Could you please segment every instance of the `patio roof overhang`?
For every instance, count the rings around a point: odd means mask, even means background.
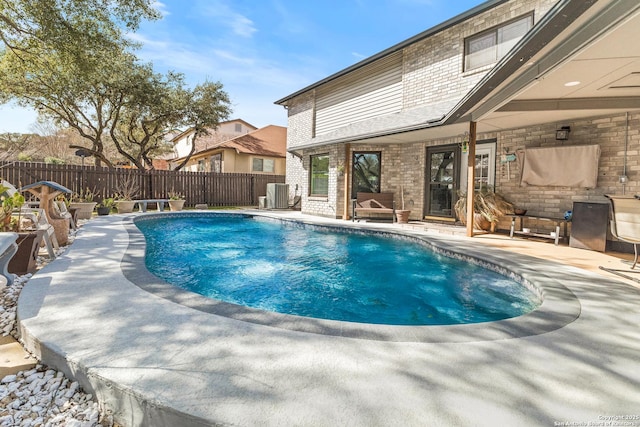
[[[516,49],[487,75],[452,112],[443,124],[475,121],[478,125],[478,132],[490,132],[520,128],[543,123],[562,123],[581,119],[623,113],[640,109],[640,44],[634,41],[640,36],[640,3],[635,0],[600,0],[584,11],[572,22],[534,53],[527,49],[527,40],[523,40]],[[558,27],[553,17],[562,17],[570,5],[583,3],[577,0],[569,0],[559,4],[541,23],[540,32]],[[529,39],[535,40],[536,34],[530,34]]]
[[[635,42],[640,35],[640,3],[634,0],[561,0],[508,55],[499,62],[455,107],[445,110],[442,115],[425,116],[422,120],[392,128],[342,137],[317,139],[308,144],[288,149],[290,153],[297,154],[304,150],[339,143],[407,143],[458,136],[469,130],[469,122],[477,122],[477,133],[493,132],[547,123],[563,123],[579,119],[622,113],[640,109],[640,43]],[[573,85],[566,83],[579,82]]]

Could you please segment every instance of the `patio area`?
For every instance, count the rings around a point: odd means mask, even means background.
[[[570,299],[578,302],[576,316],[554,329],[516,328],[522,323],[514,322],[507,333],[488,323],[462,328],[431,326],[440,339],[422,343],[418,338],[398,341],[327,335],[243,321],[207,312],[199,307],[202,297],[181,301],[160,288],[151,293],[130,280],[132,274],[124,272],[131,259],[130,215],[113,215],[95,218],[84,225],[65,254],[36,274],[22,291],[17,312],[25,345],[46,363],[77,379],[87,391],[95,394],[123,425],[184,426],[216,425],[411,426],[434,425],[545,425],[615,421],[639,425],[640,373],[638,358],[640,351],[640,290],[637,284],[597,269],[599,265],[624,269],[631,254],[607,254],[494,234],[465,238],[455,228],[412,225],[351,223],[302,215],[297,212],[267,212],[271,215],[315,223],[393,230],[425,236],[437,243],[519,266],[524,276],[551,288],[566,287]]]

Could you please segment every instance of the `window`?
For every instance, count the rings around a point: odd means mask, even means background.
[[[474,175],[475,187],[476,190],[481,190],[486,189],[490,186],[489,179],[489,175],[490,157],[489,153],[484,152],[482,153],[477,153],[475,159],[475,171]]]
[[[531,14],[526,16],[518,18],[505,24],[470,37],[465,40],[465,62],[464,67],[465,71],[471,70],[495,63],[505,55],[533,26],[533,15]]]
[[[380,193],[381,162],[381,152],[354,152],[353,156],[352,187],[352,195],[355,199],[357,192],[361,192]]]
[[[238,123],[236,123],[235,126],[235,132],[241,132],[242,130],[242,124]]]
[[[197,171],[200,172],[204,172],[205,170],[205,162],[202,158],[201,160],[198,160],[197,167]]]
[[[329,155],[325,154],[312,156],[310,158],[311,167],[310,174],[310,195],[315,196],[328,196],[329,160]]]
[[[216,154],[211,156],[210,160],[211,166],[211,172],[217,173],[221,173],[222,171],[222,153],[218,153]]]
[[[255,172],[268,172],[273,173],[274,171],[275,161],[272,159],[253,158],[252,169]]]

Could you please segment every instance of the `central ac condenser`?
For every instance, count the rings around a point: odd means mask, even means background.
[[[289,199],[289,184],[272,183],[268,183],[266,190],[266,205],[267,209],[288,209],[289,205],[288,203]]]

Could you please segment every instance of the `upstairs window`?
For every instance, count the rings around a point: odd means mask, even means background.
[[[310,158],[311,167],[310,170],[310,196],[328,196],[329,178],[329,155],[325,154],[312,156]]]
[[[242,124],[238,123],[235,123],[235,132],[241,132],[242,130]]]
[[[517,43],[533,26],[533,14],[525,16],[518,18],[502,25],[472,36],[465,40],[465,59],[464,70],[469,71],[496,63],[510,50],[514,47]]]

